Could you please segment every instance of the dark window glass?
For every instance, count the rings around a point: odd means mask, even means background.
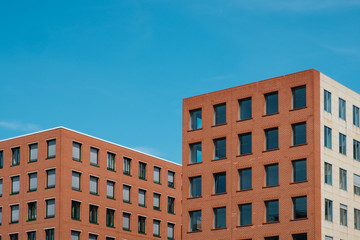
[[[190,220],[190,232],[196,231],[200,231],[201,229],[201,212],[200,210],[198,211],[193,211],[189,212]]]
[[[110,209],[106,209],[106,226],[109,227],[114,227],[114,220],[115,210]]]
[[[324,126],[324,146],[328,148],[332,149],[332,129],[326,126]]]
[[[193,130],[202,128],[202,110],[200,109],[190,110],[190,129]]]
[[[360,159],[360,142],[354,139],[353,142],[353,157],[354,159],[359,161]]]
[[[202,161],[202,148],[201,143],[194,143],[189,145],[190,147],[190,163],[197,163]]]
[[[225,193],[226,191],[226,172],[220,172],[222,173],[218,173],[214,174],[214,193],[216,194],[221,193]]]
[[[339,153],[344,154],[342,155],[346,155],[346,135],[345,135],[341,133],[339,133]]]
[[[175,187],[174,182],[175,172],[169,171],[168,172],[168,187],[174,188]]]
[[[360,210],[358,209],[354,209],[354,228],[358,230],[360,230]]]
[[[306,181],[307,179],[307,174],[306,159],[301,159],[303,160],[298,160],[292,161],[293,171],[293,182],[297,182]]]
[[[226,138],[221,138],[219,139],[215,139],[214,142],[214,159],[221,159],[226,157]]]
[[[293,240],[307,240],[307,233],[302,233],[300,234],[293,234],[293,236],[292,234]]]
[[[328,163],[325,163],[324,172],[325,170],[325,183],[331,185],[332,185],[332,165]]]
[[[265,113],[266,115],[276,113],[278,113],[278,92],[275,92],[271,93],[265,94]]]
[[[131,175],[131,159],[129,158],[124,157],[123,160],[123,173],[126,175]]]
[[[331,92],[330,92],[326,90],[324,90],[324,110],[330,113],[331,113]]]
[[[10,234],[9,237],[10,235],[10,240],[18,240],[19,238],[18,237],[18,233],[14,233],[16,234]]]
[[[221,124],[225,124],[226,122],[226,105],[224,102],[223,104],[219,104],[214,106],[214,121],[215,125]]]
[[[345,190],[347,190],[347,171],[343,169],[340,168],[339,171],[339,183],[340,189]]]
[[[3,167],[3,152],[1,149],[0,154],[0,169],[4,168]]]
[[[302,123],[300,123],[294,124],[292,125],[293,139],[293,145],[298,145],[307,143],[306,142],[306,122]]]
[[[270,165],[266,165],[265,168],[265,182],[266,186],[271,186],[278,185],[279,183],[279,179],[278,164],[274,164]]]
[[[36,240],[36,231],[30,231],[32,232],[27,232],[27,240]],[[0,239],[1,240],[1,237]]]
[[[298,87],[292,88],[292,91],[293,109],[302,108],[302,107],[306,107],[306,86],[302,86]]]
[[[90,223],[94,223],[97,224],[98,207],[98,206],[93,205],[89,205],[89,221]]]
[[[294,197],[293,200],[293,219],[307,218],[307,197],[305,196],[301,196],[303,197]]]
[[[28,203],[28,221],[31,221],[36,220],[37,212],[37,203],[35,202],[32,202]]]
[[[214,213],[214,227],[215,229],[220,228],[225,228],[226,226],[226,207],[223,207],[219,208],[215,208],[213,209]]]
[[[278,128],[273,128],[269,129],[265,129],[265,150],[270,150],[277,149],[279,148],[278,141]]]
[[[47,143],[47,156],[48,160],[50,158],[55,158],[56,156],[56,139],[52,139],[54,140],[48,140]]]
[[[139,163],[139,178],[145,180],[146,178],[146,163],[140,162]]]
[[[111,153],[108,152],[107,155],[107,169],[110,170],[115,171],[115,154]]]
[[[250,119],[252,116],[252,99],[250,98],[247,98],[239,100],[239,119],[241,120]]]
[[[189,178],[190,182],[190,197],[197,197],[201,196],[202,192],[201,180],[201,176],[197,176],[199,177],[195,177]]]
[[[175,205],[175,198],[171,197],[168,197],[168,213],[172,213],[173,214],[175,213],[174,209]]]
[[[45,236],[46,238],[44,239],[49,240],[54,240],[54,231],[56,230],[52,229],[46,229],[45,232]]]
[[[346,120],[346,101],[340,98],[339,99],[339,118],[344,119],[342,120]]]
[[[246,168],[248,169],[240,169],[239,172],[239,184],[240,190],[244,190],[251,189],[252,187],[252,169],[250,168]]]
[[[80,220],[80,207],[81,203],[76,201],[72,201],[71,215],[72,219],[76,220]]]
[[[248,154],[252,153],[252,137],[251,133],[244,133],[239,135],[239,151],[240,155]]]
[[[330,221],[332,222],[333,220],[333,202],[331,200],[327,199],[325,199],[325,220]]]
[[[279,201],[277,200],[273,200],[271,201],[267,201],[265,202],[266,214],[266,222],[275,222],[279,221]]]
[[[269,237],[266,237],[263,239],[268,240],[279,240],[279,236],[273,236]]]
[[[146,221],[146,217],[140,216],[138,216],[138,232],[142,234],[145,234],[146,233],[145,229]]]
[[[239,215],[240,219],[239,220],[239,224],[240,226],[244,225],[248,225],[252,224],[252,204],[242,204],[240,205],[239,206]]]
[[[12,148],[12,166],[15,166],[20,164],[20,147],[15,147],[17,148]]]
[[[353,105],[353,124],[358,127],[360,126],[359,124],[360,124],[359,112],[359,108],[357,106]]]

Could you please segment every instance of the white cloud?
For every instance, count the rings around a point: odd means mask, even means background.
[[[135,147],[131,147],[135,150],[145,153],[156,156],[160,156],[164,154],[160,151],[156,149],[150,147],[144,146],[137,146]]]
[[[36,131],[40,130],[40,126],[39,126],[36,124],[27,123],[23,123],[16,121],[6,121],[2,120],[1,122],[0,120],[0,127],[6,128],[7,129],[23,131]]]

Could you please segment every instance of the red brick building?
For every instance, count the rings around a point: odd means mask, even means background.
[[[0,141],[0,240],[35,239],[107,240],[130,239],[181,239],[181,166],[171,162],[84,134],[61,127]]]

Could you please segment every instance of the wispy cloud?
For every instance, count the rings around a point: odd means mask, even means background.
[[[360,58],[360,48],[358,47],[348,47],[344,46],[340,47],[327,45],[323,45],[323,47],[335,53],[335,54],[351,56],[358,58]]]
[[[151,147],[143,146],[137,146],[132,148],[134,149],[141,152],[156,156],[160,156],[165,155],[160,151]]]
[[[7,121],[1,120],[0,123],[0,127],[13,130],[26,131],[37,131],[41,129],[39,125],[30,123],[22,123],[18,121]]]

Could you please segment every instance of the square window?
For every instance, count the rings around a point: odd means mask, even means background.
[[[252,118],[252,99],[250,98],[244,98],[246,99],[241,99],[237,102],[239,102],[239,120],[244,120]]]
[[[327,199],[325,199],[325,220],[330,221],[332,222],[333,220],[333,202],[331,200]]]
[[[330,113],[331,113],[331,92],[330,92],[326,90],[324,90],[324,110]]]
[[[71,210],[71,218],[74,220],[80,220],[80,209],[81,203],[77,201],[71,201],[72,204],[71,207],[72,205]]]
[[[146,180],[146,165],[148,164],[141,162],[139,162],[139,179]]]
[[[298,219],[307,218],[307,198],[306,196],[302,196],[300,197],[294,197],[292,198],[293,204],[293,219]]]
[[[160,184],[160,176],[161,168],[154,166],[154,183],[156,183]]]
[[[293,234],[292,236],[293,240],[307,240],[307,233],[303,233],[299,234]]]
[[[252,170],[251,168],[247,168],[245,169],[241,169],[237,172],[239,172],[239,190],[247,190],[252,188]]]
[[[37,203],[35,202],[30,202],[26,205],[28,205],[28,221],[31,221],[36,220],[37,212]]]
[[[360,161],[360,142],[354,139],[353,142],[353,158],[356,160]]]
[[[11,177],[11,183],[12,181],[11,190],[11,194],[18,194],[20,189],[20,177],[18,176],[13,176],[15,177]]]
[[[115,182],[107,180],[107,198],[114,199],[115,199],[114,196],[115,196],[114,194],[114,190]]]
[[[202,181],[201,176],[197,176],[199,177],[193,177],[189,178],[190,184],[190,197],[200,197],[202,194],[202,185],[201,187]]]
[[[168,197],[168,213],[175,214],[174,208],[175,206],[175,198],[171,197]]]
[[[159,220],[155,220],[154,218],[153,223],[153,236],[158,237],[160,237],[160,222]]]
[[[91,147],[90,148],[90,163],[91,165],[98,166],[98,156],[99,150],[97,148]]]
[[[201,230],[201,210],[197,210],[199,211],[193,211],[189,212],[190,220],[190,232],[199,231]]]
[[[326,126],[324,126],[324,146],[330,149],[332,149],[332,129]]]
[[[89,222],[95,224],[99,223],[98,222],[98,206],[92,205],[90,203],[89,208]]]
[[[278,113],[278,92],[271,92],[273,93],[269,93],[265,94],[265,115],[274,114],[274,113]]]
[[[46,170],[47,176],[47,188],[54,188],[55,186],[55,169],[49,169],[51,170]]]
[[[169,223],[168,222],[167,231],[167,238],[171,240],[175,239],[174,238],[174,234],[175,224]]]
[[[240,134],[238,135],[239,139],[239,154],[242,155],[248,154],[252,153],[252,134],[250,133],[243,133],[245,134]]]
[[[36,240],[36,231],[30,231],[32,232],[27,232],[27,240]]]
[[[71,230],[71,240],[80,240],[80,232],[78,231]]]
[[[15,166],[20,164],[20,147],[15,147],[17,148],[12,148],[12,166]]]
[[[115,210],[111,209],[108,209],[107,207],[106,212],[106,226],[108,227],[112,227],[113,229],[114,225],[114,222]]]
[[[107,169],[113,171],[115,171],[115,154],[111,153],[108,152],[107,155]]]
[[[81,144],[77,142],[73,142],[72,153],[72,159],[76,161],[81,161]]]
[[[325,174],[324,173],[325,177],[325,183],[331,185],[332,185],[332,165],[328,163],[325,162],[324,168]]]
[[[224,124],[226,123],[226,103],[221,103],[223,104],[214,105],[214,123],[215,125]]]
[[[347,226],[347,206],[343,204],[340,204],[340,225],[345,226]]]
[[[249,204],[243,204],[239,205],[239,225],[242,226],[247,225],[251,225],[252,223],[252,205],[251,203]]]
[[[37,189],[37,173],[30,173],[28,174],[29,178],[29,192],[34,191],[38,190]]]
[[[278,164],[273,164],[269,165],[266,165],[265,168],[265,186],[274,186],[279,184],[279,175]]]
[[[157,193],[154,193],[153,196],[153,209],[158,210],[160,210],[160,199],[161,195]]]
[[[214,144],[214,159],[219,159],[226,158],[226,138],[218,138],[220,139],[215,139],[213,140]]]
[[[197,163],[202,162],[202,147],[201,142],[197,143],[194,143],[189,145],[190,149],[190,163]]]
[[[73,171],[72,172],[72,189],[75,190],[79,191],[81,190],[80,185],[80,181],[81,173]]]
[[[341,133],[339,133],[339,153],[344,154],[342,155],[346,155],[346,135],[345,135]]]
[[[272,200],[270,201],[265,201],[265,220],[267,223],[272,222],[278,222],[279,220],[279,201],[277,200]]]
[[[202,110],[200,109],[190,110],[190,129],[193,130],[199,129],[202,128]]]
[[[340,189],[345,190],[346,192],[347,188],[347,171],[343,169],[340,168],[339,171],[339,183]]]
[[[168,187],[174,188],[175,187],[174,182],[174,180],[175,172],[171,171],[168,171]]]
[[[306,181],[307,179],[307,166],[306,159],[302,159],[300,160],[296,160],[292,161],[293,173],[293,182],[299,182]]]
[[[354,194],[359,195],[360,197],[360,176],[356,174],[355,173],[353,178],[354,186]]]
[[[38,159],[38,144],[36,143],[32,144],[30,144],[29,147],[29,162],[36,162]]]
[[[55,217],[55,199],[50,199],[46,200],[46,218],[51,218]]]
[[[345,120],[346,120],[346,101],[344,99],[340,98],[339,99],[339,118]]]
[[[11,223],[18,223],[19,221],[19,205],[12,205],[11,207],[10,205],[11,211]]]
[[[98,178],[93,176],[90,176],[90,194],[98,195]]]
[[[306,122],[301,123],[293,124],[292,125],[293,140],[293,144],[294,146],[298,145],[305,144],[307,140],[306,139]]]
[[[138,216],[138,232],[141,234],[146,234],[146,228],[145,230],[146,222],[146,217],[140,216]]]
[[[54,231],[56,230],[52,229],[47,229],[46,228],[45,233],[46,240],[54,240]]]
[[[226,172],[220,172],[222,173],[217,173],[213,174],[214,178],[214,192],[215,194],[226,193]]]
[[[123,185],[123,202],[130,203],[130,191],[131,187],[127,185]]]
[[[215,208],[213,209],[214,215],[214,228],[217,229],[222,228],[226,228],[226,207],[221,207],[219,208]]]
[[[306,86],[304,85],[305,86],[301,86],[293,88],[292,89],[292,103],[293,109],[296,109],[306,107]]]
[[[146,205],[146,191],[142,189],[139,189],[138,196],[138,202],[139,206],[141,206],[145,207]]]
[[[131,214],[123,212],[123,230],[130,231],[130,220]]]
[[[129,175],[130,177],[131,173],[131,159],[129,158],[124,157],[123,160],[123,172],[125,175]]]
[[[278,141],[278,128],[273,128],[269,129],[265,129],[265,150],[267,151],[277,149],[279,148]]]
[[[51,139],[53,140],[48,140],[47,143],[47,159],[54,158],[56,157],[56,139]]]
[[[10,238],[10,240],[18,240],[19,238],[18,237],[18,233],[14,233],[16,234],[9,234]]]

